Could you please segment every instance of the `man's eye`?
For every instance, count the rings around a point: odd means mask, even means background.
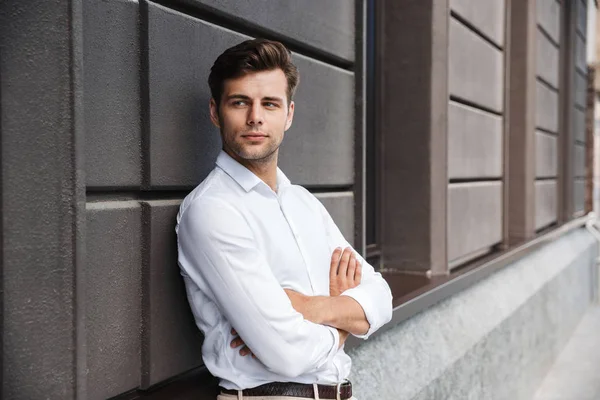
[[[233,104],[235,106],[245,106],[246,104],[246,102],[241,100],[237,100],[239,101],[234,101]]]
[[[274,108],[278,106],[276,103],[269,102],[265,102],[267,103],[264,103],[266,107],[270,108]]]

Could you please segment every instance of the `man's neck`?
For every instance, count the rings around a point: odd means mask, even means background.
[[[277,192],[277,169],[278,151],[277,151],[267,158],[259,160],[248,160],[240,158],[238,155],[228,149],[224,148],[225,152],[257,176],[275,192]]]

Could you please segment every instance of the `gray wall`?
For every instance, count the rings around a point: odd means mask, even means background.
[[[210,172],[221,145],[218,132],[209,121],[207,76],[213,61],[224,49],[247,38],[260,36],[282,41],[290,47],[301,75],[293,127],[287,132],[281,151],[280,166],[292,181],[315,191],[350,242],[355,242],[355,201],[357,189],[355,174],[356,127],[362,127],[361,102],[356,102],[355,78],[362,78],[361,52],[355,51],[356,3],[346,0],[289,2],[188,1],[54,0],[35,8],[10,0],[0,5],[1,69],[2,192],[4,235],[2,282],[3,328],[3,399],[61,398],[104,399],[139,388],[144,389],[201,365],[201,335],[194,325],[176,262],[175,217],[180,200]]]

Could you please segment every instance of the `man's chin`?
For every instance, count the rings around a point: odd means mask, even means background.
[[[270,159],[274,152],[275,151],[264,150],[260,150],[256,149],[252,150],[242,149],[241,151],[237,152],[238,156],[244,160],[253,161],[259,161],[263,160]]]

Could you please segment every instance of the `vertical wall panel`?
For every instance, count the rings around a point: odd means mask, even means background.
[[[557,184],[556,180],[535,181],[536,205],[536,229],[540,229],[556,222],[558,213],[557,193]]]
[[[354,2],[343,0],[326,0],[279,1],[263,0],[242,1],[234,0],[190,0],[190,3],[209,6],[211,10],[233,17],[246,23],[261,25],[277,33],[320,49],[350,61],[354,61],[354,40],[355,22],[354,18],[355,10]]]
[[[449,73],[448,82],[450,94],[499,112],[503,110],[503,61],[502,52],[492,46],[455,19],[450,17],[449,36]]]
[[[503,48],[504,42],[505,10],[505,0],[481,0],[474,2],[470,0],[450,0],[450,5],[451,9],[475,27],[482,32],[499,46]]]
[[[448,117],[448,178],[461,178],[502,177],[503,162],[502,158],[503,152],[502,118],[496,115],[454,102],[450,102]]]
[[[8,400],[76,399],[80,373],[86,365],[78,362],[77,356],[85,357],[85,350],[81,344],[82,296],[78,286],[81,282],[81,257],[85,232],[83,156],[78,145],[83,139],[83,109],[80,95],[83,89],[81,42],[81,1],[56,0],[34,3],[16,0],[1,0],[0,5],[0,179],[1,183],[0,232],[0,379],[0,398]]]
[[[538,178],[557,177],[558,138],[554,136],[541,131],[536,131],[536,175]]]
[[[545,35],[538,31],[537,38],[537,69],[538,75],[544,79],[549,84],[556,89],[558,88],[559,62],[559,50]]]
[[[141,209],[137,201],[88,203],[87,209],[86,252],[86,329],[87,361],[87,400],[105,399],[135,388],[140,385],[141,366]]]
[[[142,203],[147,233],[149,258],[144,273],[145,303],[148,307],[144,311],[144,329],[145,333],[144,356],[146,362],[144,374],[145,378],[144,386],[152,385],[184,372],[202,363],[201,354],[202,336],[195,324],[177,262],[177,247],[175,230],[176,216],[180,204],[180,200],[167,200],[163,201],[150,201]]]
[[[115,187],[116,186],[139,187],[141,180],[141,152],[139,66],[138,7],[137,1],[115,0],[90,0],[84,2],[84,68],[85,138],[86,152],[85,156],[87,185],[96,187],[103,186]]]
[[[502,182],[473,182],[467,183],[450,184],[448,191],[448,257],[450,261],[492,246],[502,241]]]
[[[559,43],[560,39],[560,16],[561,6],[559,2],[554,0],[542,0],[536,2],[537,14],[537,22],[552,39],[555,43]]]
[[[558,93],[549,88],[540,82],[536,82],[536,126],[552,132],[558,132]]]

